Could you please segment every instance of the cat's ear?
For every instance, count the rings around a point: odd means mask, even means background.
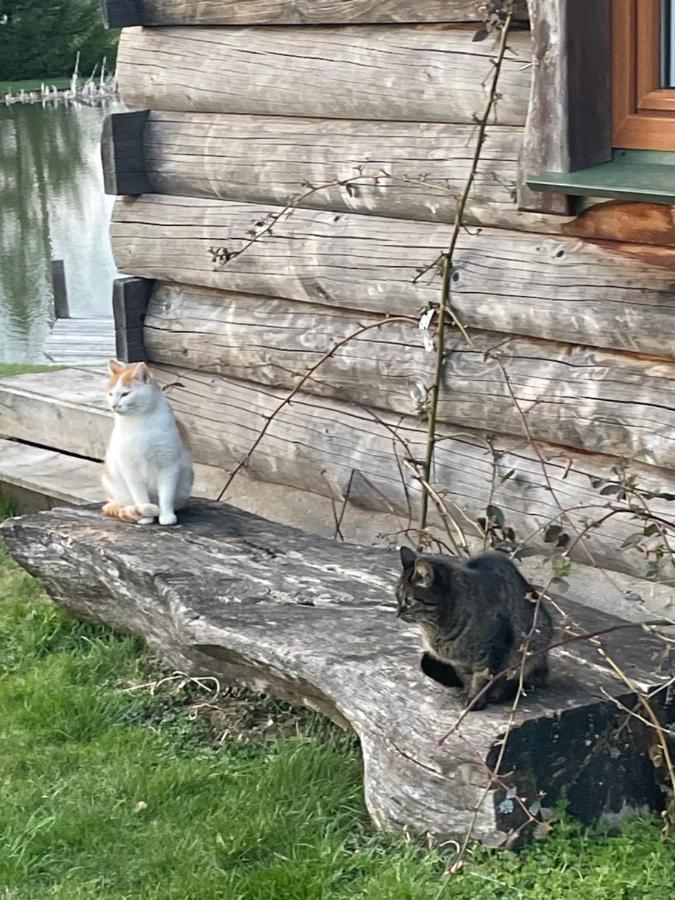
[[[433,584],[434,578],[434,573],[433,564],[423,557],[417,557],[414,564],[414,568],[412,580],[412,583],[422,588],[429,588]]]
[[[125,364],[116,359],[108,359],[108,367],[110,372],[112,376],[119,375],[125,368]]]
[[[133,379],[142,383],[147,383],[150,381],[151,377],[150,371],[148,367],[144,362],[140,362],[133,370]]]
[[[412,569],[417,558],[416,553],[407,547],[403,546],[400,549],[400,558],[403,569],[406,571]]]

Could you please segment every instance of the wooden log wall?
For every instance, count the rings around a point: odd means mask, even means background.
[[[401,528],[416,524],[420,499],[419,486],[403,460],[423,457],[427,432],[418,419],[302,392],[276,416],[246,468],[252,478],[309,491],[327,505],[348,502],[364,509],[398,514]],[[488,501],[498,504],[521,539],[559,517],[558,499],[569,512],[569,520],[579,529],[598,514],[599,496],[590,479],[612,479],[616,457],[572,451],[568,446],[538,444],[554,494],[550,492],[537,454],[520,438],[496,437],[495,448],[501,454],[495,491],[492,495],[493,458],[480,432],[450,426],[440,427],[433,481],[445,494],[449,506],[463,509],[471,516],[483,515]],[[217,498],[234,466],[244,458],[267,420],[287,394],[285,390],[176,366],[153,366],[154,377],[163,385],[180,419],[187,425],[195,461],[207,469],[210,495]],[[0,415],[9,432],[21,439],[32,440],[25,422],[39,420],[42,439],[73,454],[102,460],[113,423],[105,402],[105,372],[98,379],[85,369],[77,378],[72,371],[53,372],[47,384],[39,375],[21,375],[21,392],[0,394]],[[619,545],[638,529],[626,516],[615,516],[597,530],[591,529],[575,548],[573,557],[584,563],[592,559],[616,569],[644,575],[644,557],[635,551],[618,552]],[[644,489],[675,493],[674,471],[636,463],[632,468]],[[671,504],[652,500],[653,509],[669,516]],[[534,534],[532,542],[542,546],[541,534]]]
[[[136,150],[149,193],[117,201],[111,236],[118,268],[132,275],[156,280],[144,328],[146,352],[164,378],[176,381],[169,394],[192,428],[199,462],[226,469],[238,463],[284,392],[341,336],[387,315],[417,316],[440,296],[434,261],[447,246],[456,200],[468,172],[495,52],[492,40],[474,42],[478,3],[396,0],[200,2],[188,0],[123,2],[128,25],[119,47],[118,78],[127,105],[148,112]],[[651,204],[596,203],[577,217],[517,212],[519,162],[530,105],[533,50],[529,32],[517,29],[511,36],[497,103],[468,207],[469,227],[460,237],[452,288],[453,309],[474,334],[472,347],[452,336],[440,416],[445,428],[470,434],[440,444],[435,477],[454,501],[475,514],[488,502],[491,467],[480,433],[499,432],[516,475],[499,487],[499,502],[525,532],[557,512],[535,453],[524,448],[522,418],[514,409],[500,369],[485,351],[497,347],[534,435],[557,461],[554,481],[563,503],[587,508],[598,496],[588,482],[627,454],[639,461],[640,479],[662,490],[675,481],[675,220],[672,209]],[[418,416],[431,382],[432,358],[415,326],[398,324],[367,333],[327,362],[274,423],[249,464],[251,475],[342,500],[346,496],[365,508],[415,512],[418,496],[415,482],[401,470],[400,443],[391,430],[399,425],[417,455],[423,452],[424,428]],[[633,527],[617,518],[588,544],[614,566],[638,566],[616,558],[616,544]]]
[[[492,72],[493,41],[472,42],[474,29],[430,25],[378,27],[374,26],[278,28],[184,28],[130,29],[123,33],[118,52],[118,80],[123,99],[131,107],[190,112],[231,113],[395,121],[475,124],[476,116],[482,115],[487,95],[486,83]],[[514,33],[511,42],[513,50],[504,64],[496,120],[500,125],[525,125],[530,89],[528,32]]]
[[[675,362],[655,361],[636,355],[475,331],[470,347],[458,331],[447,341],[448,355],[438,416],[441,422],[525,437],[523,424],[503,375],[504,368],[521,407],[526,413],[530,432],[536,440],[561,443],[582,450],[632,458],[675,469]],[[229,294],[173,284],[159,284],[155,290],[145,320],[146,349],[152,360],[219,374],[260,384],[290,388],[339,341],[382,318],[248,294]],[[408,324],[393,322],[365,332],[336,351],[303,386],[306,392],[412,416],[419,415],[428,401],[428,388],[433,382],[435,353],[427,351],[415,321]],[[497,353],[499,362],[490,358],[490,351]]]
[[[105,0],[105,4],[118,15],[115,25],[215,25],[288,24],[305,25],[309,24],[392,23],[448,23],[483,22],[485,5],[475,0],[366,0],[244,0],[154,0],[129,0]],[[524,0],[516,0],[515,15],[519,20],[528,19],[527,5]],[[128,7],[123,13],[121,7]]]
[[[253,244],[250,238],[267,227],[269,215],[282,210],[269,205],[150,195],[118,202],[113,213],[112,242],[119,270],[146,277],[392,315],[418,315],[428,304],[439,302],[439,279],[434,269],[415,283],[421,268],[431,265],[447,245],[449,227],[427,223],[302,209],[296,209]],[[452,286],[452,305],[466,326],[675,358],[675,248],[648,248],[616,242],[594,242],[498,229],[465,230],[460,237]]]

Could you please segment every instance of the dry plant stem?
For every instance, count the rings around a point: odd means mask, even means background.
[[[618,708],[624,712],[630,717],[639,721],[651,729],[658,731],[662,730],[671,737],[675,737],[675,730],[666,727],[662,725],[657,726],[651,721],[638,714],[634,709],[630,709],[626,706],[618,699],[610,695],[603,687],[601,691],[604,697]]]
[[[370,330],[394,323],[414,323],[418,320],[411,317],[403,316],[389,318],[361,327],[333,345],[300,379],[291,391],[278,405],[268,417],[264,425],[249,450],[236,466],[228,478],[217,499],[221,501],[224,495],[237,475],[247,464],[253,453],[260,443],[277,415],[289,404],[302,387],[325,361],[331,357],[343,346],[360,335]]]
[[[434,382],[432,388],[431,403],[429,413],[426,452],[421,483],[429,484],[432,479],[433,461],[437,421],[437,414],[445,361],[445,332],[446,310],[448,304],[451,258],[449,254],[443,257],[441,301],[438,317],[436,359]],[[423,532],[427,528],[429,494],[424,488],[421,500],[420,522],[419,529]],[[454,230],[458,230],[457,219]]]
[[[673,623],[668,620],[662,619],[642,622],[624,622],[589,632],[574,634],[537,651],[530,653],[524,652],[522,658],[523,664],[526,656],[532,658],[569,644],[585,640],[593,640],[605,635],[621,630],[642,627],[672,627]],[[509,675],[510,669],[503,669],[492,677],[488,683],[471,700],[463,710],[456,723],[438,741],[439,745],[443,744],[451,735],[455,733],[468,713],[472,710],[475,703],[482,699],[495,683]],[[618,675],[621,671],[603,651],[602,655]],[[633,691],[638,693],[633,683],[628,681],[620,675]],[[540,602],[543,597],[543,593],[537,603],[535,615],[535,624]],[[521,674],[523,667],[521,662]]]
[[[414,474],[416,478],[420,483],[423,489],[422,498],[430,496],[437,508],[442,521],[445,527],[446,533],[456,555],[461,556],[469,556],[469,548],[464,535],[461,529],[452,516],[440,496],[429,483],[420,473],[418,468],[413,461],[405,460],[404,463]],[[457,538],[453,537],[452,530],[454,528],[457,534]]]
[[[522,648],[519,674],[518,689],[514,697],[505,731],[500,743],[499,753],[493,769],[489,770],[490,778],[482,796],[475,808],[471,822],[464,839],[458,859],[462,860],[468,848],[479,812],[489,794],[492,784],[499,781],[501,767],[503,762],[510,734],[512,730],[521,697],[525,694],[524,685],[525,662],[528,656],[536,655],[527,653],[531,638],[536,628],[543,597],[539,595],[536,601],[532,625],[526,637]],[[510,846],[527,824],[534,820],[530,812],[526,809],[527,818],[519,827],[513,830],[505,840],[503,846]],[[440,745],[451,734],[458,729],[472,703],[463,712],[455,726],[439,741]],[[483,690],[489,690],[489,685]],[[477,701],[475,697],[472,702]]]
[[[438,320],[435,377],[433,385],[429,415],[426,455],[423,470],[424,480],[431,484],[438,407],[445,361],[445,325],[446,315],[450,315],[457,326],[462,325],[451,312],[449,304],[450,283],[454,262],[454,255],[460,232],[464,224],[465,208],[476,176],[489,119],[498,96],[497,88],[507,47],[507,41],[513,18],[512,4],[510,4],[501,29],[500,42],[488,97],[483,115],[478,124],[478,132],[471,167],[465,183],[463,191],[457,205],[452,232],[447,252],[442,257],[442,274],[441,297]],[[425,490],[422,497],[420,517],[420,530],[426,530],[428,514],[428,496]],[[462,332],[468,341],[468,336],[462,326]]]
[[[607,662],[613,670],[636,695],[647,716],[651,721],[657,732],[657,737],[668,773],[672,790],[675,795],[675,769],[666,737],[664,728],[646,697],[638,688],[633,681],[602,648],[598,646],[598,652]]]

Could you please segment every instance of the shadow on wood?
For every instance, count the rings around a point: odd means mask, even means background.
[[[551,807],[565,792],[572,812],[585,820],[617,818],[635,809],[663,807],[662,771],[652,763],[648,749],[657,740],[654,732],[606,698],[610,695],[631,708],[636,699],[611,674],[589,642],[578,642],[553,652],[551,686],[527,697],[517,711],[502,765],[506,790],[490,778],[509,721],[508,705],[468,714],[454,734],[441,745],[438,740],[456,723],[463,709],[455,693],[422,674],[417,630],[396,620],[393,588],[398,572],[398,554],[319,539],[224,505],[195,502],[176,528],[149,527],[144,530],[114,522],[89,509],[65,509],[7,521],[1,530],[11,552],[27,570],[40,579],[55,601],[77,616],[102,621],[117,629],[139,635],[170,665],[187,672],[240,682],[319,711],[358,734],[363,749],[365,794],[369,810],[377,826],[429,832],[439,839],[462,836],[471,827],[473,836],[493,845],[501,845],[524,820],[517,796],[530,808]],[[663,643],[637,630],[612,634],[602,641],[639,689],[664,685],[669,676],[663,668]],[[586,631],[618,622],[565,600],[566,613]],[[660,693],[653,703],[666,722],[675,720],[675,701]]]

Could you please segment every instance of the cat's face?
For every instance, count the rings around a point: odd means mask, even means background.
[[[143,412],[147,411],[154,403],[155,387],[152,382],[150,372],[145,363],[139,363],[126,366],[116,360],[109,360],[110,379],[108,385],[108,403],[113,412],[120,415]]]
[[[398,617],[407,622],[414,622],[421,625],[436,622],[440,603],[439,594],[435,584],[436,578],[436,573],[433,561],[418,555],[408,548],[402,547],[400,553],[403,570],[396,588],[396,596],[398,607]]]

